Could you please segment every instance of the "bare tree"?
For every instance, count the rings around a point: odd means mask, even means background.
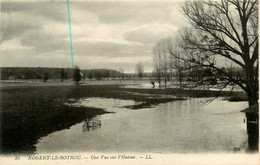
[[[65,70],[63,67],[60,72],[61,81],[62,83],[65,77],[65,73],[66,75]]]
[[[139,78],[141,79],[143,76],[144,72],[144,68],[141,62],[140,61],[137,65],[136,63],[136,68],[135,69],[137,73]]]
[[[166,88],[167,84],[166,84],[169,79],[171,79],[168,77],[172,77],[172,62],[171,57],[169,51],[169,49],[171,42],[170,38],[166,38],[168,39],[164,39],[158,42],[157,43],[153,48],[154,60],[155,72],[157,73],[157,77],[159,84],[160,87],[161,83],[161,79],[163,79],[165,88]]]
[[[161,86],[161,57],[160,50],[158,46],[154,46],[153,50],[154,58],[154,71],[156,75],[159,85],[160,88]]]
[[[182,55],[183,50],[179,45],[180,38],[176,37],[169,37],[161,40],[154,46],[153,51],[154,57],[155,71],[157,71],[158,78],[162,77],[164,81],[165,88],[166,86],[167,81],[169,81],[173,82],[173,75],[175,75],[175,80],[179,80],[179,84],[180,88],[182,86],[182,82],[184,79],[184,61],[178,57]],[[176,57],[172,56],[173,52]]]
[[[104,74],[105,78],[108,79],[109,79],[111,75],[109,70],[106,70]]]
[[[119,68],[120,76],[121,79],[119,80],[124,80],[124,70],[121,68]]]
[[[90,70],[87,76],[87,78],[92,79],[93,79],[94,75],[93,70]]]
[[[189,62],[191,67],[197,67],[210,68],[217,73],[222,83],[224,83],[223,87],[230,85],[234,86],[237,85],[247,93],[249,105],[253,105],[258,103],[258,0],[221,0],[220,2],[202,1],[186,2],[182,9],[184,13],[188,18],[193,27],[183,33],[182,38],[184,42],[182,46],[186,52],[186,55],[179,58]],[[220,58],[234,62],[235,66],[240,68],[243,70],[244,76],[238,77],[231,74],[222,66],[218,62]],[[176,52],[171,51],[172,56],[176,57]]]

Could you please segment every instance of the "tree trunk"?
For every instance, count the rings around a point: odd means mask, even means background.
[[[165,88],[166,90],[166,81],[167,83],[166,77],[167,79],[166,73],[164,77],[165,81],[164,79]]]
[[[259,141],[259,117],[258,113],[254,113],[246,112],[247,125],[248,141],[248,147],[250,151],[258,151]],[[258,85],[253,83],[255,81],[253,81],[249,79],[248,81],[247,88],[248,103],[250,107],[251,106],[254,105],[258,103]],[[248,77],[250,78],[254,77],[249,75]]]
[[[249,106],[251,106],[258,103],[258,93],[255,89],[255,91],[248,90],[247,94],[248,98],[248,102]]]
[[[253,66],[252,64],[250,68],[250,66],[247,66],[246,71],[246,81],[247,79],[246,87],[247,91],[245,92],[247,93],[249,106],[251,106],[258,103],[258,90],[259,92],[258,85],[258,81],[256,82],[254,78],[254,71]]]

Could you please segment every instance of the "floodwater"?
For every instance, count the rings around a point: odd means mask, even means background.
[[[124,88],[132,88],[145,89],[149,89],[153,88],[158,89],[160,88],[158,83],[156,82],[153,84],[156,86],[153,86],[151,82],[147,81],[136,81],[134,82],[130,82],[125,84],[121,84],[121,87]],[[194,87],[195,84],[193,84],[192,89],[199,90],[207,90],[218,91],[222,89],[222,91],[244,91],[238,86],[234,86],[236,87],[231,86],[227,86],[223,89],[216,86],[218,85],[202,86],[198,87]],[[173,84],[169,82],[167,82],[167,88],[180,88],[179,84]],[[188,84],[186,82],[187,87],[185,88],[183,85],[182,89],[190,89]],[[164,82],[161,83],[161,88],[164,88]]]
[[[247,102],[230,102],[220,99],[216,99],[210,102],[207,102],[208,99],[198,98],[193,98],[183,101],[175,101],[158,105],[154,108],[135,110],[130,110],[122,106],[138,104],[130,100],[125,100],[98,98],[81,99],[79,102],[74,104],[74,106],[81,105],[92,107],[99,107],[115,113],[104,114],[91,119],[88,119],[67,129],[55,132],[41,138],[36,145],[36,153],[55,152],[124,152],[138,152],[165,153],[224,152],[244,152],[248,146],[246,129],[246,125],[243,121],[245,114],[239,111],[247,107]]]

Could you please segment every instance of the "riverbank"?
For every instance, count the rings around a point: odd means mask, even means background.
[[[133,100],[140,103],[127,108],[136,109],[145,108],[154,106],[158,104],[178,100],[182,100],[188,97],[213,97],[217,95],[217,91],[190,90],[174,89],[143,89],[121,88],[120,85],[81,85],[77,86],[73,85],[65,85],[63,86],[13,86],[1,87],[1,153],[13,153],[17,152],[22,153],[32,153],[35,149],[34,145],[39,138],[55,131],[65,129],[88,118],[91,118],[97,115],[108,113],[104,110],[99,108],[85,107],[75,107],[63,104],[70,102],[75,102],[82,98],[95,97],[112,98],[128,100]],[[232,97],[245,97],[242,93],[238,92],[234,92]],[[224,97],[229,97],[229,92],[222,92],[218,95]]]

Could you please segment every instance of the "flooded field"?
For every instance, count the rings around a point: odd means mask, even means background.
[[[246,126],[243,122],[245,114],[240,112],[240,110],[247,107],[247,102],[230,102],[219,99],[208,102],[209,98],[205,99],[201,98],[193,98],[183,101],[176,101],[160,104],[153,108],[136,110],[132,110],[122,107],[139,103],[129,100],[109,99],[103,98],[89,98],[82,99],[71,106],[84,106],[102,108],[110,112],[115,112],[97,116],[94,118],[86,119],[80,123],[72,126],[68,129],[66,129],[52,133],[44,137],[40,138],[36,146],[36,153],[55,152],[77,152],[81,151],[88,152],[141,152],[164,153],[178,153],[209,152],[232,152],[236,151],[243,152],[247,149],[248,144],[247,139]]]

